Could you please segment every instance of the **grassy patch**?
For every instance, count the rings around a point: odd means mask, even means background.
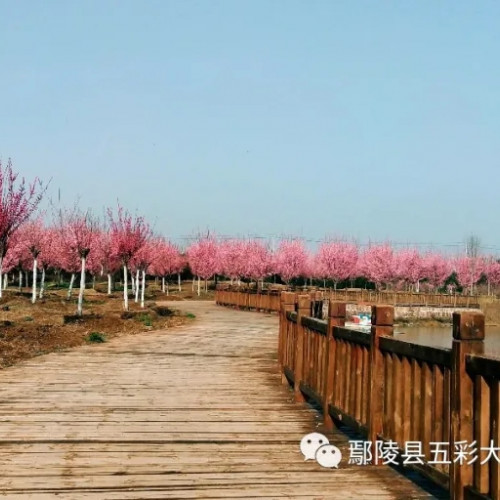
[[[27,322],[31,322],[35,320],[34,319],[32,316],[26,316],[22,319]]]
[[[89,343],[102,343],[106,342],[106,338],[104,334],[99,332],[92,332],[87,335],[86,340]]]
[[[189,312],[185,314],[186,317],[192,319],[196,318],[195,314]]]
[[[137,316],[137,320],[143,323],[144,325],[149,327],[152,326],[152,320],[150,315],[146,313],[142,313],[138,315]]]

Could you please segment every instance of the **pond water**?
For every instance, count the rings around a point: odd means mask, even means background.
[[[416,326],[396,326],[394,337],[398,339],[419,344],[440,347],[451,348],[452,340],[452,325],[447,325],[434,327]],[[500,357],[500,326],[487,326],[485,334],[485,354],[490,354]]]

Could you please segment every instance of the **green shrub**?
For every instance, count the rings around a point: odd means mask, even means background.
[[[137,316],[137,319],[145,325],[143,326],[152,326],[152,320],[150,315],[146,313],[142,313]]]
[[[90,332],[86,338],[86,341],[90,343],[102,343],[106,342],[106,338],[104,334],[99,332]]]

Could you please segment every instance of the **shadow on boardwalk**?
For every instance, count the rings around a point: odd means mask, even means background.
[[[0,372],[0,492],[8,498],[65,499],[270,498],[401,499],[436,497],[389,467],[363,467],[342,463],[338,470],[323,469],[313,461],[305,462],[299,450],[300,439],[306,434],[321,428],[319,415],[306,405],[293,403],[291,392],[281,384],[276,361],[278,317],[225,309],[205,302],[176,302],[175,306],[194,313],[197,318],[192,324],[174,330],[153,332],[122,338],[100,346],[89,346],[36,358]],[[346,450],[348,437],[337,431],[329,440]]]

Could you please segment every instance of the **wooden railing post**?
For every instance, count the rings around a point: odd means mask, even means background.
[[[336,348],[336,341],[334,333],[334,327],[339,326],[345,326],[346,316],[346,304],[329,300],[328,305],[327,332],[327,344],[326,363],[324,376],[325,378],[325,392],[323,395],[323,417],[325,426],[330,430],[334,428],[334,423],[329,413],[329,405],[333,400],[333,394],[335,383],[335,370]]]
[[[297,313],[297,340],[295,354],[294,386],[294,391],[295,399],[298,403],[304,401],[304,397],[300,389],[300,385],[302,380],[303,374],[304,343],[304,328],[302,324],[301,318],[308,315],[310,312],[310,306],[311,300],[310,295],[299,295],[297,298],[298,302]]]
[[[375,447],[375,443],[381,434],[383,429],[384,393],[384,362],[383,355],[379,348],[380,336],[393,336],[394,326],[394,307],[385,305],[372,305],[370,356],[370,374],[368,416],[368,441],[372,443],[372,448]]]
[[[449,460],[451,461],[450,470],[450,491],[452,500],[462,500],[465,495],[464,488],[473,484],[473,465],[467,465],[467,458],[462,465],[454,461],[455,453],[459,451],[460,446],[454,447],[457,442],[472,444],[473,439],[474,417],[473,412],[474,382],[466,372],[466,357],[470,354],[480,354],[484,352],[485,320],[483,312],[472,312],[458,313],[454,312],[453,318],[452,368],[451,373],[451,424]]]
[[[286,311],[293,311],[295,307],[296,294],[292,292],[281,292],[280,298],[279,325],[278,354],[278,358],[279,368],[282,375],[282,381],[288,383],[284,373],[284,354],[286,347],[286,340],[287,324]]]

